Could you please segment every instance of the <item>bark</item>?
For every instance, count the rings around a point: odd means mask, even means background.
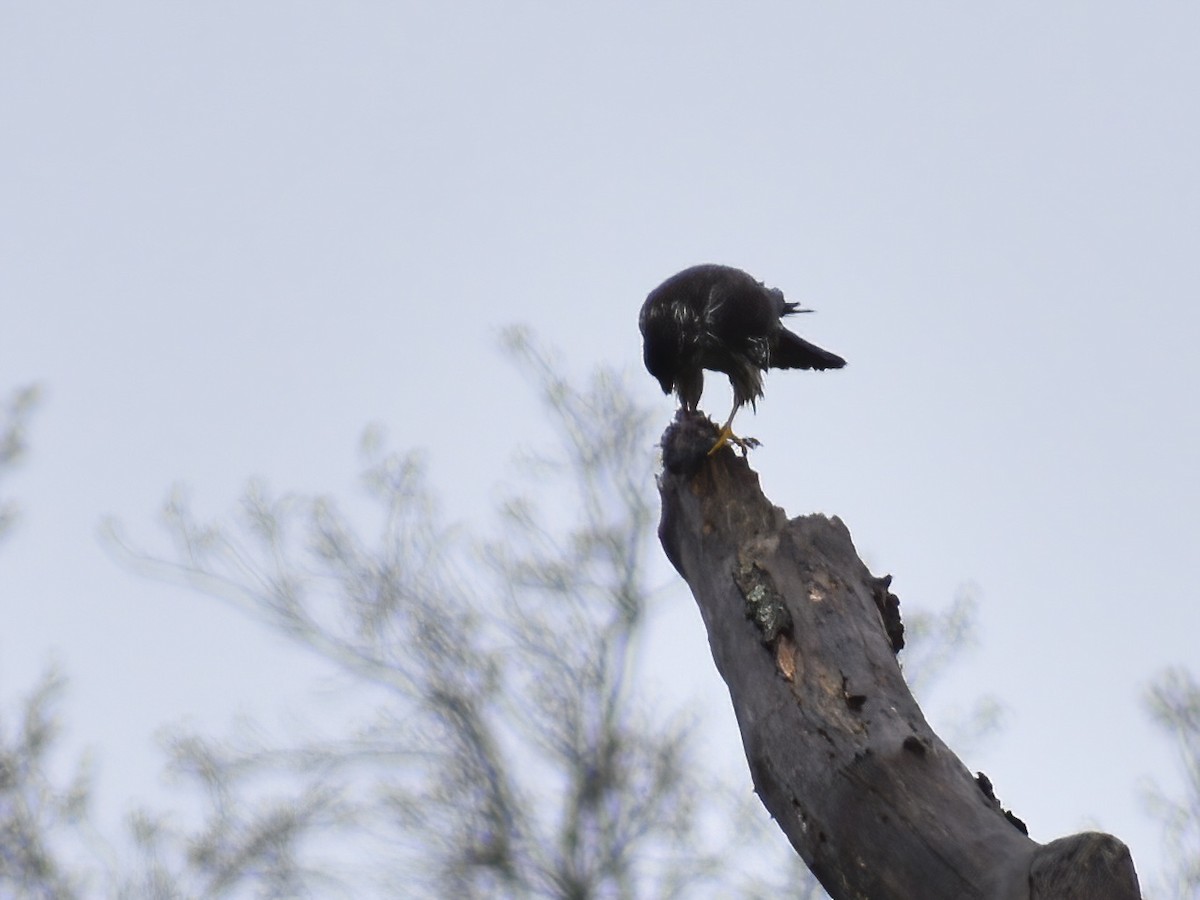
[[[1001,900],[1132,900],[1141,896],[1128,848],[1111,835],[1083,834],[1041,845],[1028,838],[1019,819],[1001,808],[985,775],[974,776],[930,728],[904,681],[895,656],[903,642],[898,600],[888,591],[889,578],[874,578],[859,558],[842,521],[814,514],[790,519],[761,493],[756,474],[730,448],[708,457],[716,430],[705,417],[681,414],[663,437],[662,513],[659,535],[668,557],[689,584],[706,625],[714,661],[730,692],[756,792],[796,849],[834,900],[963,900],[968,897]]]

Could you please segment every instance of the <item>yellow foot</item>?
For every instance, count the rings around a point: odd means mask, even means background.
[[[731,424],[727,423],[721,430],[713,447],[709,450],[707,455],[712,456],[727,444],[734,444],[742,450],[743,457],[747,455],[749,450],[761,444],[756,438],[740,438],[732,433]]]

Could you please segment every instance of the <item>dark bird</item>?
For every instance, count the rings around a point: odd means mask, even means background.
[[[780,290],[767,287],[742,270],[722,265],[709,264],[690,267],[663,282],[649,294],[641,310],[639,325],[644,341],[644,364],[666,393],[676,392],[685,411],[695,412],[702,393],[704,368],[728,374],[733,390],[733,408],[710,454],[731,440],[745,450],[757,442],[736,438],[732,432],[732,421],[739,408],[749,401],[753,409],[763,393],[762,373],[769,368],[831,369],[844,367],[846,360],[801,338],[781,325],[781,317],[811,310],[801,309],[797,303],[787,302]]]

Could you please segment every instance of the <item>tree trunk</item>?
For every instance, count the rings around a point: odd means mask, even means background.
[[[1019,819],[1001,809],[985,776],[974,777],[928,725],[902,677],[895,654],[903,644],[898,600],[887,591],[890,578],[874,578],[859,558],[842,521],[815,514],[790,520],[761,493],[756,474],[730,448],[708,457],[716,432],[706,417],[681,414],[663,436],[662,515],[659,534],[667,556],[691,587],[707,629],[714,660],[730,691],[756,792],[796,849],[834,900],[959,900],[984,897],[999,900],[1134,900],[1141,896],[1128,848],[1112,836],[1087,833],[1040,845],[1028,838]]]

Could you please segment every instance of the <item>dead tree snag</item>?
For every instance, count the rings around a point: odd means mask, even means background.
[[[789,519],[762,494],[756,473],[729,448],[708,457],[716,429],[702,416],[681,414],[664,435],[660,539],[670,560],[691,587],[707,629],[714,660],[729,689],[757,794],[834,900],[963,900],[970,897],[1003,900],[1134,900],[1141,895],[1126,845],[1109,835],[1081,834],[1040,846],[1026,835],[1019,820],[1001,809],[986,778],[974,776],[929,727],[903,679],[895,655],[903,641],[898,600],[888,591],[889,580],[873,577],[858,556],[844,523],[818,514]]]

